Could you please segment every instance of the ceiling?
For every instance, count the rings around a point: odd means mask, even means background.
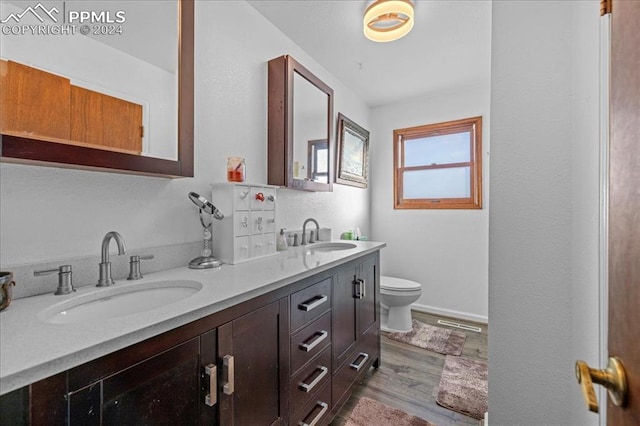
[[[415,25],[412,31],[402,39],[387,43],[376,43],[365,38],[362,28],[362,19],[364,11],[371,2],[366,0],[248,0],[250,4],[319,63],[371,106],[378,106],[430,93],[444,92],[490,84],[490,72],[491,2],[483,0],[459,1],[446,0],[415,1]]]

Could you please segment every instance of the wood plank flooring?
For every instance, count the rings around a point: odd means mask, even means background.
[[[461,425],[480,425],[478,420],[443,408],[435,403],[445,356],[410,345],[388,339],[383,331],[381,339],[381,365],[379,369],[370,369],[363,381],[355,386],[353,394],[345,404],[331,424],[335,426],[343,426],[359,397],[368,397],[382,402],[424,419],[438,426]],[[412,317],[424,323],[444,328],[450,328],[436,323],[438,319],[446,319],[469,325],[474,325],[482,328],[481,333],[453,328],[464,332],[467,336],[463,349],[462,356],[487,360],[487,348],[488,328],[486,324],[479,324],[468,321],[434,315],[412,310]]]

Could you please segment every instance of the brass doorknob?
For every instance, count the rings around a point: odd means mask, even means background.
[[[598,412],[598,403],[593,385],[595,383],[603,386],[608,389],[609,394],[615,406],[624,406],[626,402],[628,390],[626,375],[623,365],[620,359],[616,357],[609,357],[607,368],[603,370],[590,368],[586,362],[581,360],[576,361],[575,367],[576,377],[581,386],[584,398],[589,410],[596,413]]]

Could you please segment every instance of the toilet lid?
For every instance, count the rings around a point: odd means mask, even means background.
[[[381,276],[380,285],[381,289],[401,291],[413,290],[417,290],[421,289],[421,284],[414,281],[393,277],[385,276]]]

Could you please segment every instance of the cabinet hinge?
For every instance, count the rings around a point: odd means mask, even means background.
[[[144,136],[144,126],[140,126],[140,137],[143,138]]]
[[[600,16],[603,16],[612,12],[612,1],[614,0],[600,0]]]

